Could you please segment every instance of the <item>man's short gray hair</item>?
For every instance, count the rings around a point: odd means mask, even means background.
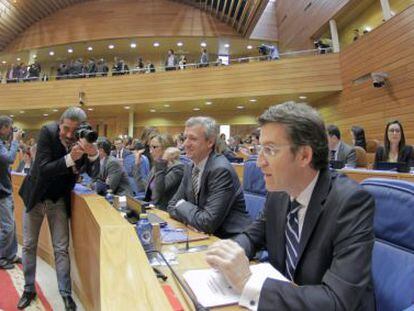
[[[205,138],[207,139],[211,139],[215,140],[218,132],[218,127],[215,120],[210,117],[206,117],[201,116],[197,117],[192,117],[186,121],[185,126],[188,127],[192,127],[197,125],[201,125],[204,129]]]
[[[87,120],[87,116],[84,110],[78,107],[69,107],[69,108],[65,110],[61,116],[60,121],[61,122],[63,122],[64,119],[69,119],[73,121],[76,121],[80,123],[84,122]]]
[[[291,101],[272,106],[261,115],[258,119],[260,126],[270,123],[284,124],[288,138],[292,144],[291,150],[295,153],[300,146],[308,146],[312,147],[313,155],[311,166],[317,170],[329,167],[328,166],[328,142],[324,122],[316,110],[306,104],[296,103]]]
[[[0,129],[1,129],[6,126],[9,127],[12,125],[13,121],[11,117],[4,115],[0,115]]]

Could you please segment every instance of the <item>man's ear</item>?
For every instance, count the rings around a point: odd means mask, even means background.
[[[309,146],[301,146],[298,151],[298,155],[300,163],[301,166],[304,167],[309,166],[313,159],[313,151],[311,147]]]

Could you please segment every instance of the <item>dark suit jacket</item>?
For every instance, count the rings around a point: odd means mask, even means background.
[[[177,192],[168,205],[168,211],[172,217],[201,231],[215,235],[221,238],[227,238],[243,231],[251,222],[246,210],[243,192],[237,174],[227,159],[222,155],[218,155],[212,152],[208,159],[201,178],[198,201],[198,205],[195,204],[195,200],[192,189],[192,166],[186,164],[183,179]],[[183,198],[186,202],[176,206],[177,202]]]
[[[170,167],[167,167],[167,162],[160,162],[156,161],[154,167],[149,176],[148,183],[145,194],[145,201],[151,201],[151,196],[155,197],[153,203],[159,208],[163,210],[167,210],[168,203],[176,193],[180,185],[184,172],[184,165],[180,162],[175,164]],[[154,188],[152,191],[150,187],[151,183],[154,183]]]
[[[65,147],[61,142],[59,136],[59,125],[56,122],[43,126],[40,132],[37,147],[37,153],[32,167],[30,171],[26,176],[18,193],[22,198],[28,212],[38,203],[45,199],[46,193],[53,191],[58,192],[57,196],[64,199],[67,207],[68,214],[70,214],[70,204],[71,192],[75,185],[78,174],[75,174],[72,167],[67,168],[64,156],[68,153]],[[76,161],[76,168],[79,173],[86,172],[92,176],[92,164],[87,158],[85,154],[80,160]]]
[[[409,166],[413,164],[414,162],[414,156],[413,147],[410,145],[406,145],[399,154],[398,157],[398,162],[404,162],[408,164]],[[379,162],[387,162],[388,160],[387,156],[385,153],[385,149],[383,146],[379,146],[376,151],[374,165],[374,169],[376,168],[376,164]]]
[[[374,241],[373,220],[375,204],[373,198],[356,183],[345,176],[323,170],[320,174],[309,204],[302,229],[298,262],[293,281],[299,286],[289,283],[267,279],[262,287],[259,303],[259,310],[374,310],[375,306],[371,275],[371,258]],[[269,253],[269,262],[282,273],[285,273],[285,232],[287,213],[290,198],[285,192],[274,192],[268,194],[263,212],[244,234],[239,235],[235,239],[245,250],[248,257],[252,257],[259,248],[266,246]]]
[[[355,149],[351,146],[341,141],[341,142],[337,151],[337,156],[336,154],[337,161],[341,161],[346,164],[356,167],[356,153]]]
[[[121,164],[119,160],[112,156],[107,156],[103,163],[103,167],[100,167],[99,172],[99,177],[98,177],[101,181],[106,183],[107,178],[108,180],[108,187],[112,190],[114,195],[128,195],[132,196],[132,190],[129,182],[128,177]]]

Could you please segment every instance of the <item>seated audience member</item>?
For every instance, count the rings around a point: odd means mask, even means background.
[[[118,159],[122,160],[127,156],[131,154],[131,151],[125,147],[125,146],[124,142],[122,138],[116,138],[114,141],[115,150],[113,150],[110,154]]]
[[[340,131],[338,127],[334,125],[329,125],[327,128],[328,139],[329,153],[329,161],[339,161],[343,162],[346,166],[356,167],[356,154],[355,149],[342,141],[341,140],[341,135]]]
[[[402,125],[399,121],[395,120],[388,123],[385,129],[384,140],[384,146],[380,146],[377,148],[375,156],[374,169],[376,168],[378,162],[401,162],[409,164],[407,165],[412,165],[411,163],[414,155],[413,150],[413,146],[405,144],[405,137]]]
[[[261,147],[257,162],[264,174],[268,193],[264,209],[257,219],[232,241],[224,240],[214,243],[207,252],[206,259],[209,264],[220,271],[236,291],[241,294],[239,304],[253,310],[375,310],[375,304],[371,273],[371,261],[374,242],[373,221],[375,203],[371,195],[355,182],[344,175],[328,170],[328,144],[323,121],[316,111],[308,105],[288,102],[270,108],[258,119],[261,126]],[[284,282],[269,278],[263,273],[255,274],[250,271],[248,258],[252,258],[263,246],[267,249],[271,266],[281,272],[291,282]]]
[[[131,170],[127,169],[127,175],[134,178],[137,188],[138,193],[145,193],[147,185],[150,169],[150,162],[146,155],[144,155],[145,147],[140,141],[136,141],[134,147],[133,155],[134,157],[134,164]]]
[[[105,60],[102,58],[98,61],[97,66],[97,75],[100,76],[107,76],[109,69],[107,65]]]
[[[352,126],[351,131],[352,141],[354,146],[358,146],[366,150],[366,144],[365,133],[363,128],[358,126]]]
[[[34,160],[36,151],[36,145],[33,145],[33,146],[26,150],[26,152],[24,152],[23,158],[20,162],[16,170],[16,172],[19,172],[27,174],[29,172]]]
[[[174,135],[174,141],[176,146],[180,151],[181,154],[185,154],[184,145],[184,135],[181,133]]]
[[[215,152],[218,154],[222,154],[223,155],[231,162],[236,161],[234,160],[238,157],[237,156],[230,148],[226,143],[225,140],[225,135],[221,134],[217,139],[215,148]],[[224,135],[224,139],[223,136],[223,135]]]
[[[151,127],[145,127],[142,132],[141,135],[141,141],[144,145],[145,146],[145,150],[143,154],[150,160],[150,167],[152,167],[152,159],[150,151],[150,142],[154,136],[155,137],[158,133],[158,131],[156,127],[149,126]]]
[[[165,70],[167,71],[176,70],[178,65],[178,60],[173,50],[171,49],[169,49],[168,52],[167,57],[165,61]]]
[[[184,134],[186,138],[184,144],[187,156],[193,161],[193,165],[185,167],[183,179],[177,192],[168,205],[168,212],[172,217],[201,231],[223,238],[231,237],[243,231],[251,222],[247,213],[242,189],[237,175],[233,167],[223,155],[217,155],[214,150],[218,130],[214,119],[207,117],[193,117],[186,121]]]
[[[149,142],[150,153],[152,162],[152,167],[148,178],[144,201],[153,201],[160,199],[159,194],[155,193],[155,184],[156,166],[157,162],[162,162],[162,158],[166,149],[174,146],[174,142],[172,136],[168,134],[157,134],[153,136]],[[159,171],[163,166],[162,164],[158,166]]]
[[[166,210],[169,202],[177,191],[182,179],[184,170],[184,164],[179,160],[180,152],[176,147],[168,147],[164,152],[161,159],[155,160],[154,165],[154,174],[153,181],[154,185],[152,189],[148,188],[151,193],[152,200],[156,206],[163,210]]]
[[[97,143],[99,153],[99,157],[100,161],[98,179],[95,184],[95,188],[99,194],[104,194],[106,189],[111,189],[115,195],[133,195],[126,172],[124,170],[121,163],[114,157],[110,155],[111,149],[111,144],[108,139],[104,138],[100,138]]]

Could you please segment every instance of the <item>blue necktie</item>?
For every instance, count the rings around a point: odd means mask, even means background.
[[[290,203],[290,207],[287,216],[287,221],[285,233],[286,241],[286,257],[285,261],[286,265],[286,275],[289,279],[293,281],[293,278],[297,263],[298,258],[299,244],[300,239],[299,236],[299,229],[298,212],[300,205],[296,200]]]

